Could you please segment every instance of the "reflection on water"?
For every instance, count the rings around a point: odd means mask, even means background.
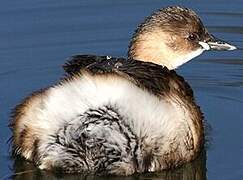
[[[169,180],[180,179],[206,179],[206,172],[208,179],[242,179],[243,175],[243,144],[242,139],[243,115],[242,111],[243,107],[243,42],[242,38],[243,30],[242,22],[243,10],[242,0],[235,0],[230,3],[224,0],[211,1],[207,0],[198,2],[182,0],[159,1],[155,0],[146,1],[134,0],[113,1],[109,0],[77,1],[39,1],[23,0],[18,2],[6,1],[2,2],[0,8],[0,87],[0,147],[0,177],[19,179],[57,179],[61,177],[65,179],[93,179],[97,177],[89,176],[84,177],[76,176],[57,176],[38,170],[31,164],[22,160],[11,161],[9,157],[9,149],[6,142],[11,135],[8,127],[10,111],[20,100],[31,92],[54,83],[63,73],[60,66],[64,63],[65,59],[71,55],[87,53],[101,55],[126,56],[126,49],[133,30],[142,19],[156,9],[170,5],[180,4],[191,8],[197,11],[206,25],[215,36],[227,40],[239,47],[239,51],[214,53],[208,52],[177,70],[178,74],[182,75],[192,87],[198,103],[204,113],[205,119],[211,124],[213,140],[210,147],[207,151],[207,164],[205,155],[196,161],[188,164],[176,170],[153,174],[137,175],[125,178],[129,179],[165,179]],[[125,179],[117,177],[109,177],[110,179]],[[21,174],[11,176],[11,174],[25,172]],[[108,177],[99,177],[106,180]]]
[[[152,173],[140,174],[142,175],[137,174],[132,176],[125,177],[109,176],[99,176],[79,174],[75,175],[71,175],[55,174],[55,175],[48,172],[42,171],[38,169],[32,164],[22,159],[16,159],[14,165],[14,169],[15,175],[10,176],[15,180],[33,180],[37,179],[42,180],[54,180],[62,178],[60,179],[66,180],[64,179],[71,180],[86,180],[97,179],[104,180],[108,179],[117,180],[136,180],[151,179],[174,180],[205,180],[206,178],[206,154],[204,150],[199,157],[197,159],[190,163],[186,164],[181,167],[174,170],[169,171],[165,171],[157,173]]]

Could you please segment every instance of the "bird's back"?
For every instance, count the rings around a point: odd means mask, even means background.
[[[60,169],[66,172],[77,172],[88,171],[99,173],[126,175],[136,172],[156,171],[177,166],[194,158],[198,153],[203,143],[203,129],[201,112],[195,103],[191,89],[184,79],[174,72],[155,64],[120,58],[111,58],[104,56],[100,57],[82,55],[74,57],[75,61],[70,61],[65,67],[66,72],[70,74],[55,85],[51,87],[38,92],[24,100],[16,109],[13,114],[12,128],[14,133],[13,141],[15,146],[15,152],[22,155],[26,158],[34,161],[43,169]],[[84,59],[90,59],[84,63]]]

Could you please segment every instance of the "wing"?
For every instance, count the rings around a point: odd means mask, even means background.
[[[156,95],[162,95],[169,92],[172,88],[178,90],[182,94],[193,98],[193,92],[187,82],[181,76],[177,75],[175,71],[171,71],[166,68],[159,65],[153,63],[134,60],[132,59],[118,58],[106,56],[84,55],[78,55],[74,56],[63,66],[66,73],[71,76],[81,72],[81,70],[88,71],[94,75],[99,74],[107,74],[112,73],[123,77],[131,81],[138,86],[147,90]]]
[[[68,60],[63,66],[64,71],[69,75],[73,75],[79,73],[81,69],[83,69],[92,64],[96,62],[98,62],[103,60],[107,60],[111,57],[107,56],[103,56],[87,55],[77,55],[73,56],[69,59]]]

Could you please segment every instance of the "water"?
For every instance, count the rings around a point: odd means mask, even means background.
[[[161,7],[179,4],[196,10],[209,30],[218,37],[226,40],[239,47],[243,47],[242,35],[243,31],[242,21],[243,15],[243,7],[242,0],[235,0],[231,2],[226,0],[204,1],[169,1],[149,0],[145,1],[137,0],[126,0],[115,2],[110,0],[74,1],[55,0],[51,1],[43,0],[23,0],[14,2],[10,1],[1,2],[0,11],[0,112],[0,178],[10,178],[14,173],[28,171],[24,174],[20,174],[11,177],[18,179],[57,179],[64,176],[53,176],[49,173],[37,170],[32,164],[21,160],[14,161],[9,156],[9,146],[6,142],[11,136],[8,126],[11,109],[24,97],[35,90],[50,85],[59,79],[63,73],[61,66],[70,55],[88,53],[118,56],[126,56],[128,42],[136,26],[153,11]],[[205,154],[195,162],[186,165],[176,170],[153,174],[135,175],[126,179],[231,179],[243,179],[243,135],[242,131],[243,123],[243,52],[241,48],[232,52],[208,52],[183,66],[177,70],[178,74],[183,75],[192,87],[198,103],[201,107],[206,119],[211,124],[210,139],[210,144]],[[73,175],[63,177],[69,179],[77,179],[82,177]],[[96,177],[82,175],[83,179],[92,179]],[[112,179],[124,179],[117,177],[108,177]],[[105,180],[107,177],[100,178]]]

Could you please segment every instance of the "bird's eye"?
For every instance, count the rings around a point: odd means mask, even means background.
[[[190,33],[188,37],[189,40],[192,41],[198,40],[199,38],[198,34],[194,33]]]

